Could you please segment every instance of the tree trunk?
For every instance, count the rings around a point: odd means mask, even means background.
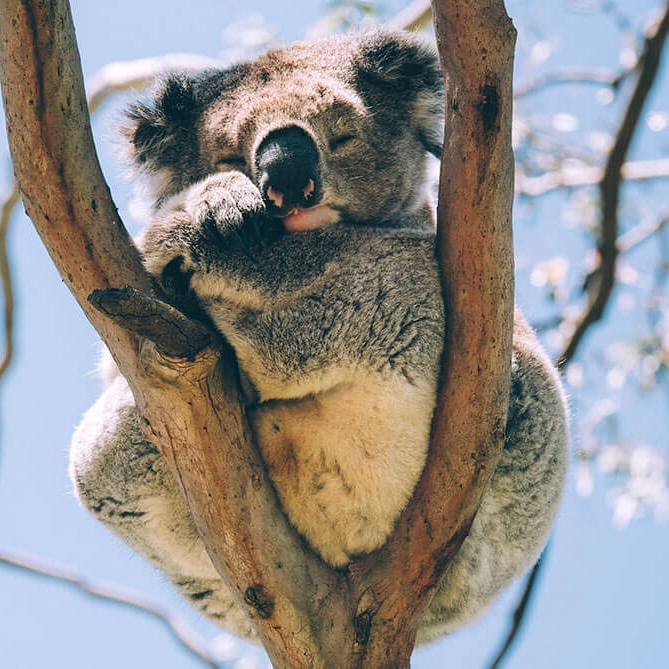
[[[234,357],[204,336],[194,348],[162,345],[175,331],[168,325],[148,340],[93,306],[87,299],[96,290],[132,285],[159,310],[158,297],[119,218],[99,168],[92,140],[69,5],[65,0],[0,0],[0,64],[10,147],[24,205],[67,285],[113,354],[133,391],[147,436],[159,446],[174,472],[212,560],[253,622],[275,667],[408,667],[420,617],[468,531],[502,447],[509,386],[513,308],[513,262],[511,227],[513,162],[511,150],[511,79],[515,31],[500,0],[441,0],[433,6],[446,87],[446,142],[441,175],[438,244],[448,319],[443,373],[428,462],[414,497],[386,546],[342,571],[330,569],[305,548],[282,514],[249,431],[240,397]],[[123,298],[136,305],[136,293]]]

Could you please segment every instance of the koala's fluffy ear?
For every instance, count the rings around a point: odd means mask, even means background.
[[[363,96],[376,89],[377,104],[384,106],[392,105],[405,112],[412,123],[427,151],[440,158],[443,144],[444,93],[442,73],[436,51],[408,33],[380,33],[369,34],[362,40],[359,54],[356,60],[358,88]]]
[[[197,119],[199,112],[192,79],[186,73],[169,73],[160,79],[148,101],[140,101],[130,106],[126,112],[126,120],[121,129],[130,144],[131,156],[136,165],[152,172],[181,163],[188,157],[183,152],[196,151],[197,143],[195,139]]]

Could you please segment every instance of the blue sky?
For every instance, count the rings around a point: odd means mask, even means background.
[[[91,372],[96,362],[97,338],[57,275],[28,220],[18,214],[12,225],[10,244],[17,294],[17,353],[14,365],[0,386],[0,547],[44,556],[89,578],[119,583],[147,593],[189,620],[208,640],[219,634],[213,626],[197,618],[154,571],[83,511],[72,496],[66,473],[70,433],[99,391],[99,382]],[[577,497],[573,475],[568,484],[542,580],[525,633],[507,664],[508,668],[633,669],[663,667],[669,654],[669,612],[669,527],[649,518],[635,521],[624,531],[613,527],[605,486],[599,481],[591,498]],[[72,588],[0,566],[0,669],[31,669],[194,668],[202,665],[179,647],[159,623],[139,613],[88,598]],[[278,42],[299,38],[325,12],[326,2],[306,2],[177,1],[97,3],[75,0],[72,6],[85,76],[90,76],[108,62],[186,51],[217,57],[225,48],[224,27],[258,12],[277,29]],[[562,65],[607,66],[616,70],[619,46],[616,32],[599,16],[576,16],[564,12],[566,2],[550,0],[540,4],[517,0],[506,5],[520,30],[520,47],[538,39],[537,26],[560,47],[546,67]],[[416,653],[412,664],[419,669],[447,667],[482,668],[492,656],[508,624],[517,588],[504,595],[485,619],[466,630]],[[536,203],[532,211],[535,222],[516,231],[519,267],[524,259],[543,255],[546,245],[572,242],[555,220],[555,202],[549,198]],[[113,112],[121,103],[115,98],[102,109],[94,124],[101,159],[123,218],[130,222],[127,205],[128,188],[109,142]],[[666,442],[666,403],[631,420]],[[541,314],[542,305],[526,278],[519,278],[518,295],[531,320]],[[569,111],[583,90],[545,97],[546,111]],[[639,155],[667,152],[669,138],[665,132],[654,145],[648,140],[634,148]],[[9,184],[10,172],[4,136],[0,141],[0,183]],[[632,14],[639,17],[655,4],[649,0],[626,0]],[[669,108],[666,80],[651,102],[657,108]],[[520,81],[532,73],[520,56],[517,75]],[[387,15],[403,6],[401,0],[392,0]],[[573,245],[584,244],[575,234]],[[262,654],[253,655],[263,667]]]

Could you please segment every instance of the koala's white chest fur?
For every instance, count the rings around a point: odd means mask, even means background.
[[[336,566],[345,565],[355,556],[367,553],[383,544],[411,495],[425,462],[430,423],[435,400],[433,388],[412,385],[405,380],[383,378],[363,373],[323,392],[297,400],[273,400],[260,405],[251,411],[250,417],[256,438],[281,501],[292,522],[326,561]]]

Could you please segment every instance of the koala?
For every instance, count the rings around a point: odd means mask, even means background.
[[[427,169],[430,157],[441,154],[444,98],[441,69],[433,51],[406,33],[376,32],[333,37],[316,43],[298,43],[226,69],[167,73],[149,97],[131,104],[123,130],[132,159],[150,186],[151,219],[137,240],[147,268],[177,308],[210,324],[233,348],[239,364],[249,422],[284,513],[308,546],[333,567],[340,568],[383,545],[410,498],[426,462],[446,320],[435,247],[435,219]],[[503,453],[470,531],[423,619],[418,638],[420,644],[457,629],[485,611],[498,594],[538,558],[553,524],[565,477],[568,445],[567,408],[559,377],[519,311],[515,320],[508,421]],[[132,394],[117,371],[72,436],[70,470],[77,497],[101,522],[155,565],[197,609],[232,633],[254,640],[254,631],[210,561],[167,464],[141,433]]]

